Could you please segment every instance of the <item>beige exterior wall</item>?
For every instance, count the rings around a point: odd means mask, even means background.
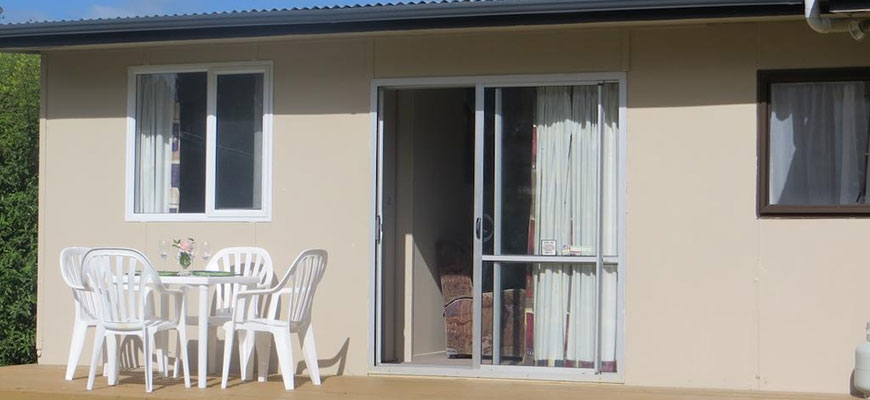
[[[586,28],[581,27],[371,36],[364,37],[142,47],[132,49],[48,51],[44,58],[45,91],[41,145],[40,254],[38,346],[43,364],[65,363],[73,311],[56,263],[60,249],[70,245],[123,245],[144,249],[156,262],[158,240],[190,235],[215,246],[256,245],[269,249],[281,273],[299,250],[316,245],[330,250],[330,264],[314,309],[319,358],[328,360],[324,373],[366,374],[368,370],[371,261],[370,219],[372,210],[370,88],[372,78],[625,71],[627,75],[627,256],[624,377],[626,385],[697,387],[848,393],[854,348],[863,338],[863,326],[870,317],[870,293],[861,289],[870,279],[864,244],[870,224],[867,219],[757,219],[755,211],[756,177],[756,70],[779,68],[870,66],[870,43],[855,42],[845,34],[818,35],[798,21],[642,27]],[[274,61],[273,219],[263,223],[148,223],[124,221],[126,83],[128,66],[251,60]]]

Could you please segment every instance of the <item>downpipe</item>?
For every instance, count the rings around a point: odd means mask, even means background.
[[[810,28],[819,33],[848,32],[856,40],[862,40],[865,36],[867,32],[870,32],[870,19],[841,19],[822,17],[819,0],[804,0],[805,10],[805,18]]]

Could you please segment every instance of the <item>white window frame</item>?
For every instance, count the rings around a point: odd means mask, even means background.
[[[188,65],[136,66],[128,68],[127,121],[125,211],[126,221],[139,222],[190,222],[215,221],[270,222],[272,213],[272,200],[273,86],[272,75],[273,65],[271,61],[224,63]],[[186,73],[190,72],[207,72],[206,160],[205,213],[135,213],[135,166],[137,76],[145,74],[176,73]],[[218,75],[237,74],[262,73],[263,77],[262,165],[261,200],[261,210],[229,209],[215,209],[216,150],[215,145],[217,121],[216,116],[216,84]]]
[[[370,252],[369,319],[368,334],[370,346],[368,350],[368,373],[375,375],[445,376],[469,378],[519,379],[536,380],[614,383],[625,383],[625,307],[627,260],[626,256],[627,138],[627,74],[623,72],[601,72],[595,73],[539,74],[476,76],[391,78],[372,79],[370,92],[370,142],[372,165],[370,178],[373,189],[370,211]],[[483,113],[483,96],[486,88],[529,86],[567,86],[598,83],[604,81],[617,82],[619,86],[619,107],[618,116],[619,126],[617,147],[618,185],[620,193],[617,200],[618,226],[618,257],[603,257],[605,263],[616,262],[618,274],[617,299],[617,325],[616,352],[617,372],[590,373],[584,369],[534,366],[481,365],[479,361],[470,366],[449,366],[380,363],[380,343],[381,299],[379,288],[381,276],[378,264],[378,246],[375,240],[379,233],[377,217],[378,213],[381,160],[379,156],[379,93],[381,89],[443,88],[458,87],[474,88],[477,99],[476,113]],[[570,256],[569,263],[582,262],[582,258]],[[477,126],[481,120],[482,114],[474,120]],[[474,129],[483,129],[481,125]]]

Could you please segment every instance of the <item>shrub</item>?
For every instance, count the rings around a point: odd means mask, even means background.
[[[36,361],[35,336],[36,308],[37,247],[37,225],[39,114],[39,57],[34,55],[16,54],[0,54],[0,365],[31,363]]]

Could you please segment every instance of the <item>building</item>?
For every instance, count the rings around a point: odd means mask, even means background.
[[[0,26],[0,49],[42,54],[38,341],[41,364],[65,363],[73,311],[55,260],[65,246],[129,246],[145,250],[159,268],[174,268],[159,256],[159,241],[190,236],[213,246],[254,245],[270,250],[280,272],[303,248],[322,247],[330,251],[330,265],[313,310],[324,374],[407,374],[612,382],[633,385],[849,393],[854,347],[863,340],[870,301],[866,246],[870,86],[870,44],[852,39],[866,33],[870,9],[860,1],[730,0],[499,1],[483,0],[36,23]]]

